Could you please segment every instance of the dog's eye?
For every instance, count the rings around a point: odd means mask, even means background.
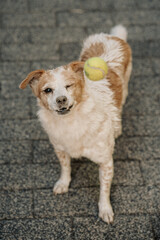
[[[66,85],[65,88],[67,89],[71,87],[72,86],[74,85],[72,84],[68,85]]]
[[[51,88],[47,88],[43,91],[46,93],[49,93],[53,91]]]

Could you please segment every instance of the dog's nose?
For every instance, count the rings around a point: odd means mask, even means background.
[[[60,96],[56,98],[56,101],[58,105],[65,105],[67,102],[67,97],[65,96]]]

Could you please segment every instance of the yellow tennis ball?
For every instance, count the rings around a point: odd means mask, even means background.
[[[89,58],[85,63],[84,67],[84,71],[86,75],[90,80],[97,81],[102,79],[105,78],[106,75],[108,71],[108,67],[105,61],[102,59],[98,57],[92,57],[94,58]]]

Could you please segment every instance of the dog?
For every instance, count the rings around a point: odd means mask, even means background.
[[[38,116],[43,127],[47,133],[52,144],[61,166],[61,174],[59,179],[56,183],[53,190],[55,194],[67,193],[71,179],[71,172],[70,159],[84,157],[88,158],[99,165],[100,194],[98,206],[99,206],[99,217],[105,222],[112,223],[114,215],[110,201],[110,189],[113,176],[113,155],[115,140],[122,132],[121,120],[122,108],[128,94],[128,82],[130,78],[132,67],[132,56],[131,49],[127,42],[127,31],[124,26],[119,25],[112,28],[110,34],[101,33],[89,36],[84,42],[79,60],[51,70],[36,70],[30,73],[21,83],[19,87],[23,90],[29,84],[34,94],[37,98],[39,107]],[[84,72],[84,62],[90,57],[100,57],[108,64],[108,72],[104,79],[97,81],[92,81],[88,79]]]

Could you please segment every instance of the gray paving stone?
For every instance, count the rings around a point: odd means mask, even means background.
[[[160,74],[160,70],[159,65],[160,59],[159,58],[157,59],[152,59],[152,63],[153,69],[155,73],[156,74]]]
[[[15,13],[20,12],[27,12],[28,9],[27,0],[15,0],[17,1],[9,0],[1,0],[0,5],[0,11],[3,12],[12,12],[14,13],[17,12]]]
[[[31,98],[30,98],[29,102],[30,101],[31,116],[31,118],[35,118],[38,119],[37,113],[39,108],[38,106],[37,99],[35,96]]]
[[[156,87],[160,84],[160,80],[158,76],[155,76],[155,77],[151,75],[152,76],[148,75],[150,76],[144,76],[146,77],[141,76],[137,76],[137,77],[132,76],[129,83],[129,94],[131,95],[136,93],[138,95],[139,93],[139,98],[142,98],[144,96],[148,96],[152,97],[159,94],[159,89]]]
[[[59,168],[60,168],[58,164],[50,164],[42,165],[42,166],[37,164],[33,166],[34,170],[34,186],[37,188],[53,188],[53,187],[55,183],[58,179],[60,176],[59,172],[60,174]]]
[[[147,0],[148,1],[144,0],[140,1],[136,0],[136,4],[137,8],[142,8],[146,9],[146,8],[150,9],[154,8],[152,9],[159,9],[160,7],[160,2],[156,0],[151,0],[153,1]]]
[[[129,41],[129,43],[132,49],[133,57],[143,58],[144,57],[160,57],[160,51],[158,47],[159,45],[159,40],[154,40],[154,38],[151,42],[150,40],[148,41],[141,41],[135,40]]]
[[[14,98],[21,98],[21,100],[22,102],[24,98],[29,99],[27,98],[33,96],[33,94],[29,86],[24,90],[19,89],[19,86],[20,84],[27,75],[27,73],[25,77],[21,77],[16,79],[9,80],[5,81],[7,80],[2,80],[1,83],[1,94],[2,98],[9,99],[9,98],[13,99]]]
[[[160,33],[159,29],[157,25],[140,26],[134,25],[136,26],[132,26],[128,27],[128,39],[131,40],[151,40],[160,39]]]
[[[136,26],[131,25],[126,27],[128,32],[128,34],[127,38],[129,41],[136,40],[142,41],[151,40],[155,40],[155,39],[159,40],[160,38],[160,33],[159,29],[157,25],[153,25],[143,26],[145,25],[140,26],[134,25]],[[91,27],[88,27],[87,30],[88,35],[98,33],[104,32],[109,34],[111,29],[115,24],[111,25],[108,25],[108,23],[105,27],[105,25],[98,26],[100,27],[95,26]]]
[[[139,76],[140,76],[142,77],[140,78],[144,78],[142,76],[152,77],[150,76],[154,75],[154,73],[152,65],[152,60],[148,58],[133,58],[133,67],[132,76],[135,76],[132,78]]]
[[[155,205],[157,210],[156,213],[160,213],[160,206],[159,202],[160,196],[160,186],[158,185],[153,187],[154,189],[154,193],[153,197]]]
[[[20,61],[21,62],[0,62],[0,80],[9,81],[13,81],[11,82],[17,81],[17,84],[24,79],[29,72],[30,70],[30,66],[28,62],[24,62]]]
[[[72,164],[72,173],[71,188],[91,187],[95,186],[99,186],[99,166],[93,163],[87,163],[89,162],[85,163],[82,163]],[[143,184],[143,180],[141,174],[139,163],[135,161],[115,161],[114,164],[114,174],[113,183],[111,184],[135,185],[139,185]]]
[[[139,164],[139,162],[135,161],[115,161],[114,166],[114,173],[113,184],[120,185],[118,184],[129,185],[141,185],[143,184],[143,180]]]
[[[116,140],[115,151],[114,155],[114,159],[124,159],[124,160],[129,158],[132,159],[137,159],[142,161],[147,160],[151,160],[160,157],[160,150],[159,146],[160,138],[158,137],[138,137],[126,138],[122,136]]]
[[[136,10],[136,3],[135,1],[119,0],[120,1],[112,0],[114,1],[108,0],[110,1],[102,1],[99,3],[101,7],[102,10],[112,11],[116,11],[119,10],[117,11],[128,10],[132,9]]]
[[[138,9],[156,9],[160,8],[159,2],[156,0],[151,1],[147,0],[148,1],[144,0],[141,1],[137,0],[133,1],[121,0],[118,1],[114,0],[115,1],[112,0],[108,1],[101,1],[100,3],[103,10],[105,9],[108,10],[115,10],[119,12],[119,11],[124,10],[134,10],[134,11]]]
[[[97,27],[102,24],[106,26],[107,25],[111,26],[112,24],[113,26],[112,18],[112,14],[108,12],[109,13],[101,12],[92,12],[78,13],[60,12],[61,13],[57,13],[57,18],[58,26],[61,27],[69,26],[76,27],[86,27],[97,26]]]
[[[156,159],[152,160],[146,162],[146,161],[141,162],[141,169],[144,180],[146,185],[151,184],[160,184],[160,159],[156,160],[154,160]]]
[[[97,217],[97,205],[99,194],[99,188],[84,188],[80,189],[70,189],[68,193],[61,195],[54,196],[51,190],[39,190],[35,191],[34,196],[35,215],[38,217],[49,217],[61,215],[62,216],[79,216],[83,214],[83,216],[93,215]],[[115,214],[127,214],[150,213],[154,213],[158,211],[158,207],[159,191],[157,194],[157,189],[154,187],[136,186],[136,188],[133,186],[112,186],[111,195],[111,201]]]
[[[130,93],[125,104],[123,108],[123,115],[127,116],[136,115],[158,115],[160,114],[159,101],[159,96],[158,94],[151,97],[143,95],[143,96],[144,97],[140,96],[139,92],[137,95],[137,92],[135,92],[131,94]]]
[[[99,186],[99,178],[98,165],[94,164],[96,163],[86,162],[88,163],[73,163],[72,166],[72,174],[71,187],[74,188],[88,187]]]
[[[117,214],[128,214],[148,213],[153,214],[151,213],[156,213],[158,209],[157,203],[159,196],[156,192],[157,191],[156,187],[136,186],[112,186],[111,191],[111,201],[113,208],[114,212]]]
[[[0,189],[9,190],[16,189],[29,189],[33,187],[34,182],[33,173],[33,169],[32,165],[10,165],[6,164],[8,165],[1,165],[0,172]]]
[[[47,135],[46,134],[40,125],[40,124],[37,119],[32,119],[30,120],[4,120],[0,121],[1,127],[2,128],[1,133],[0,139],[6,140],[15,139],[28,140],[26,139],[32,140],[48,139]]]
[[[0,119],[20,119],[29,118],[30,116],[30,106],[27,98],[25,99],[24,97],[23,101],[20,99],[14,98],[16,99],[1,99],[0,112]]]
[[[45,12],[48,12],[60,10],[62,11],[63,10],[81,9],[92,10],[96,10],[99,6],[99,4],[97,0],[93,0],[91,5],[90,0],[83,1],[79,1],[69,0],[66,2],[65,0],[57,1],[49,1],[51,0],[44,1],[40,0],[40,1],[35,0],[33,1],[30,0],[31,11],[35,12],[33,11],[35,10],[37,12],[42,11],[43,8]]]
[[[26,218],[24,217],[31,218],[32,218],[32,193],[29,191],[17,191],[13,192],[1,191],[0,197],[1,207],[0,215],[0,219],[21,218]]]
[[[130,116],[130,118],[125,118],[122,120],[123,130],[123,134],[127,136],[144,136],[142,137],[149,136],[160,136],[160,125],[159,116]]]
[[[56,195],[56,196],[53,194],[52,189],[44,190],[38,190],[34,191],[34,213],[36,217],[44,217],[71,216],[82,215],[86,216],[91,215],[96,215],[97,217],[97,213],[98,191],[98,187],[97,189],[91,188],[85,188],[83,189],[70,189],[68,193],[60,195]]]
[[[87,36],[98,33],[103,33],[101,32],[109,34],[112,27],[113,27],[113,23],[110,24],[106,24],[108,25],[103,24],[105,25],[102,24],[98,26],[92,26],[86,27],[87,35]]]
[[[27,43],[22,45],[14,44],[7,45],[3,45],[2,50],[2,59],[5,60],[28,60],[26,61],[35,60],[55,60],[59,59],[58,49],[58,45],[54,44],[54,42],[50,43],[52,44],[42,44],[42,43],[38,45],[37,44],[33,44]]]
[[[160,18],[159,13],[159,11],[157,10],[145,10],[147,11],[139,10],[135,10],[133,15],[132,9],[131,11],[127,11],[123,12],[119,11],[114,15],[114,22],[115,24],[119,24],[120,23],[125,25],[134,24],[140,25],[153,24],[157,24],[157,20],[158,22]]]
[[[15,43],[21,44],[25,42],[29,41],[30,34],[28,29],[20,28],[16,29],[12,29],[12,28],[10,29],[0,29],[0,43],[8,44]]]
[[[154,233],[155,239],[158,239],[156,240],[160,239],[160,230],[159,232],[160,226],[160,214],[159,216],[158,214],[150,217],[151,219],[152,226]]]
[[[130,239],[137,240],[153,240],[154,238],[148,216],[142,216],[144,215],[136,216],[125,216],[115,215],[114,222],[113,224],[109,225],[96,218],[92,217],[88,218],[76,217],[73,222],[75,239],[90,239],[95,240],[102,239],[121,240],[125,239],[130,240]]]
[[[32,164],[20,165],[15,164],[13,165],[1,165],[0,173],[0,189],[9,190],[25,189],[42,188],[53,188],[53,187],[55,183],[58,179],[60,174],[59,165],[55,164],[40,165],[36,164]]]
[[[37,140],[39,141],[34,141],[33,144],[33,159],[34,163],[57,163],[59,162],[57,157],[55,153],[52,145],[49,141],[50,140],[45,141],[41,141]]]
[[[38,61],[40,62],[36,61],[32,62],[31,67],[31,69],[32,71],[38,69],[46,69],[44,70],[50,69],[51,71],[51,69],[64,65],[68,64],[67,63],[67,61],[53,61],[55,60],[51,61],[47,61],[48,60],[44,61]]]
[[[80,53],[81,49],[80,44],[78,43],[64,43],[66,44],[61,44],[60,47],[60,56],[61,60],[66,61],[66,60],[71,61],[78,60],[79,58]]]
[[[4,220],[0,222],[1,234],[2,238],[7,240],[10,239],[20,239],[29,240],[33,239],[58,240],[66,239],[67,240],[72,239],[71,236],[71,231],[72,233],[71,226],[71,220],[68,218],[57,218],[53,219],[29,219],[9,220]]]
[[[74,27],[72,28],[67,28],[63,27],[65,28],[46,28],[42,30],[41,28],[33,28],[30,30],[31,34],[31,41],[34,43],[44,43],[44,44],[53,42],[55,43],[59,43],[59,42],[63,43],[76,42],[78,41],[79,43],[84,39],[86,35],[83,28]]]
[[[0,144],[0,164],[9,163],[17,163],[19,164],[30,163],[32,159],[32,145],[31,141],[12,141],[9,140],[5,141],[1,141]]]
[[[14,15],[14,19],[12,14],[7,14],[3,15],[2,19],[3,27],[55,27],[55,14],[53,13],[49,14],[45,14],[43,11],[42,13],[38,13],[18,14]]]

